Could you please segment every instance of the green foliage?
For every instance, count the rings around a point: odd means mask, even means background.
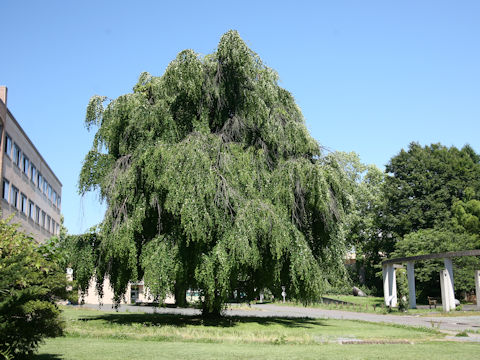
[[[146,245],[141,257],[141,265],[144,269],[144,281],[149,284],[149,289],[151,293],[155,294],[158,298],[163,300],[167,295],[175,293],[175,281],[171,280],[176,278],[177,269],[178,265],[175,260],[178,256],[178,247],[171,241],[169,241],[160,236],[154,239]]]
[[[289,294],[307,302],[318,298],[326,282],[333,282],[342,274],[343,238],[341,226],[344,210],[349,204],[342,186],[343,175],[335,159],[322,156],[319,146],[307,131],[302,115],[290,93],[278,86],[278,74],[263,64],[259,57],[250,50],[234,30],[222,36],[216,52],[202,58],[191,50],[183,50],[160,77],[142,74],[132,93],[120,97],[103,106],[106,98],[94,96],[87,109],[86,127],[98,126],[92,148],[85,158],[79,181],[79,192],[84,193],[97,188],[108,206],[101,230],[89,253],[85,267],[90,274],[94,263],[97,279],[109,277],[118,300],[130,281],[144,277],[147,286],[161,299],[174,288],[202,289],[205,312],[218,312],[226,298],[236,289],[240,289],[253,299],[258,289],[268,288],[278,297],[282,285],[287,286]]]
[[[444,252],[476,249],[480,248],[480,237],[464,233],[457,233],[449,230],[433,229],[424,229],[407,235],[400,241],[396,243],[396,249],[391,257],[402,257]],[[415,272],[416,286],[419,291],[419,296],[425,298],[428,296],[437,296],[440,288],[439,272],[444,268],[443,259],[419,261],[415,263]],[[459,258],[453,258],[454,270],[454,282],[455,290],[462,290],[469,291],[475,287],[474,280],[474,270],[480,266],[480,260],[476,257],[461,257]]]
[[[460,150],[454,147],[448,148],[439,144],[422,147],[416,143],[411,143],[407,152],[403,150],[392,158],[386,168],[387,175],[383,191],[385,199],[385,209],[383,218],[380,222],[385,240],[380,250],[390,257],[409,256],[449,251],[475,249],[480,248],[479,237],[480,194],[480,158],[469,145],[465,146]],[[416,263],[417,284],[423,297],[438,295],[439,287],[438,271],[443,268],[442,261],[431,260]],[[473,282],[472,267],[479,263],[477,258],[471,257],[454,259],[455,268],[455,290],[471,290]]]
[[[64,224],[64,219],[61,215],[60,226],[60,230],[58,235],[55,235],[45,241],[41,246],[42,252],[47,255],[49,259],[57,264],[60,268],[65,269],[69,266],[70,258],[69,260],[70,254],[68,250],[65,246],[66,241],[68,237],[68,232]]]
[[[475,234],[480,236],[480,200],[473,199],[465,202],[460,200],[455,202],[452,208],[453,218],[453,226],[459,230],[467,232],[471,234]]]
[[[454,147],[448,148],[439,144],[422,147],[416,143],[411,143],[407,152],[402,150],[398,155],[392,158],[386,168],[387,176],[384,190],[387,205],[384,226],[385,231],[391,234],[393,240],[401,239],[404,235],[417,230],[443,226],[452,216],[452,206],[456,200],[468,200],[480,197],[480,164],[479,157],[470,146],[466,146],[460,150]],[[390,243],[390,247],[384,250],[389,252],[393,250],[394,241]]]
[[[2,351],[0,349],[0,355],[3,360],[13,360],[14,358],[10,350],[11,349],[9,349]]]
[[[10,354],[16,358],[33,353],[43,338],[62,335],[62,323],[59,316],[60,311],[53,301],[60,296],[64,297],[66,284],[65,274],[55,261],[55,255],[48,246],[38,246],[33,239],[18,230],[18,226],[9,224],[8,220],[2,219],[0,223],[0,351],[6,354]]]
[[[356,153],[335,152],[331,155],[337,160],[345,175],[344,187],[347,191],[350,208],[345,221],[345,235],[347,244],[355,250],[356,256],[356,263],[350,267],[350,274],[355,285],[364,284],[370,288],[382,288],[381,278],[376,277],[375,273],[379,270],[375,267],[381,262],[380,252],[384,246],[385,239],[382,235],[382,217],[385,206],[383,192],[382,192],[386,176],[376,166],[363,164]]]
[[[95,266],[99,253],[98,247],[100,243],[99,237],[97,233],[98,228],[94,227],[87,233],[80,235],[69,235],[64,238],[60,247],[65,255],[65,267],[71,267],[73,271],[75,287],[83,293],[85,293],[89,287],[91,281],[93,276],[97,281],[97,290],[101,295],[104,287],[100,286],[103,284],[103,279],[96,270]]]
[[[397,295],[398,297],[398,310],[401,311],[405,311],[408,307],[409,296],[408,281],[405,269],[397,269],[396,272]]]

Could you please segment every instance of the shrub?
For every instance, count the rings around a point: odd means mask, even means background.
[[[18,225],[9,223],[9,220],[1,219],[0,224],[0,354],[8,354],[15,358],[19,358],[33,353],[43,338],[62,335],[62,323],[59,310],[54,301],[60,296],[65,294],[66,278],[64,273],[56,262],[52,260],[52,251],[44,246],[40,246],[30,237],[18,230]]]
[[[398,310],[401,311],[406,311],[408,307],[409,298],[408,281],[405,269],[398,269],[396,272],[397,291],[398,301]]]

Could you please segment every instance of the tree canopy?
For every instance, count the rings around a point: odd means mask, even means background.
[[[401,239],[404,235],[417,230],[437,227],[449,221],[452,216],[452,207],[455,201],[480,196],[480,158],[469,145],[459,150],[455,147],[448,148],[439,144],[434,144],[423,147],[416,143],[411,143],[407,152],[403,150],[397,155],[392,158],[386,168],[388,174],[384,192],[386,199],[386,219],[384,229],[392,234],[392,239]]]
[[[386,239],[383,235],[381,226],[385,207],[383,192],[386,175],[374,165],[366,165],[361,162],[359,156],[355,153],[336,152],[329,155],[334,157],[343,170],[348,181],[347,193],[350,205],[344,221],[346,244],[354,250],[356,255],[355,265],[350,273],[351,279],[356,284],[362,284],[371,289],[376,287],[381,288],[382,284],[381,278],[375,275],[378,271],[377,267],[381,260],[381,252],[384,248]]]
[[[480,158],[470,146],[466,145],[460,150],[455,147],[447,147],[437,144],[423,147],[416,143],[411,143],[407,152],[402,150],[398,155],[392,158],[386,168],[388,175],[385,182],[384,193],[386,207],[382,228],[387,239],[383,251],[394,257],[399,257],[441,252],[476,249],[480,248],[479,218],[480,214],[480,170]],[[425,297],[433,294],[440,288],[438,272],[443,266],[441,261],[432,260],[418,263],[417,285]],[[480,261],[475,257],[454,259],[455,271],[455,290],[469,291],[474,287],[473,271]]]
[[[102,96],[93,96],[87,108],[86,126],[97,129],[92,148],[85,157],[79,180],[79,190],[82,194],[97,189],[108,207],[96,240],[78,239],[91,248],[89,260],[95,263],[95,274],[100,283],[109,276],[118,302],[129,281],[144,278],[146,286],[161,299],[170,291],[182,296],[187,288],[200,289],[204,297],[204,312],[215,313],[235,289],[241,289],[252,299],[260,289],[267,288],[278,295],[282,285],[287,287],[288,294],[306,302],[318,298],[326,281],[333,281],[342,270],[341,262],[344,252],[341,222],[347,201],[341,185],[346,181],[336,162],[323,154],[319,145],[308,133],[301,113],[290,93],[278,85],[278,74],[263,63],[257,54],[250,50],[234,30],[223,35],[215,52],[203,57],[190,50],[181,51],[159,78],[143,72],[132,93],[110,100]]]
[[[356,154],[335,153],[335,155],[349,182],[349,195],[353,206],[346,218],[346,237],[348,242],[356,247],[357,260],[356,264],[357,274],[352,273],[354,281],[365,281],[365,285],[380,294],[382,290],[381,278],[377,276],[382,258],[415,255],[436,252],[478,248],[480,231],[480,158],[470,146],[466,145],[461,149],[435,144],[423,147],[416,143],[411,143],[407,150],[402,150],[388,162],[384,175],[376,167],[363,165]],[[419,266],[418,286],[424,294],[431,295],[438,287],[438,277],[435,272],[439,269],[440,263],[434,261]],[[455,284],[457,290],[468,290],[472,287],[471,264],[476,264],[477,258],[455,260],[457,277]]]
[[[480,237],[480,200],[472,199],[467,201],[457,200],[452,207],[453,219],[453,227],[460,231],[466,232],[471,234],[475,234]]]
[[[347,245],[352,245],[358,248],[362,248],[366,246],[372,238],[379,237],[381,230],[378,224],[378,218],[382,216],[384,208],[382,192],[385,179],[385,174],[374,165],[366,165],[361,162],[359,156],[355,153],[335,152],[331,154],[344,172],[347,182],[348,187],[346,192],[349,200],[349,211],[345,218],[344,224],[347,232],[346,239]]]

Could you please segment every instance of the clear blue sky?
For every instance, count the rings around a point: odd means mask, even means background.
[[[390,158],[414,140],[426,145],[435,142],[461,147],[467,143],[480,153],[480,1],[297,1],[235,1],[171,1],[25,1],[3,0],[0,5],[1,23],[0,84],[9,87],[8,107],[63,183],[62,210],[69,233],[79,233],[102,220],[104,208],[99,205],[95,194],[81,199],[76,190],[78,176],[83,158],[91,146],[92,135],[82,126],[89,97],[96,94],[114,98],[131,90],[141,72],[146,71],[161,76],[169,62],[183,49],[191,48],[202,54],[214,52],[221,34],[235,28],[251,48],[271,67],[278,71],[282,86],[292,93],[303,112],[309,129],[320,144],[332,150],[356,151],[364,163],[373,163],[382,168]]]

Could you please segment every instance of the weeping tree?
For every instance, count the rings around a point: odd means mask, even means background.
[[[87,108],[86,127],[96,129],[93,145],[85,158],[79,179],[79,192],[98,191],[108,208],[94,242],[91,235],[77,238],[78,248],[90,250],[86,258],[95,266],[82,266],[95,273],[84,272],[80,284],[88,285],[89,276],[95,275],[99,286],[107,276],[113,287],[116,302],[120,300],[129,282],[142,278],[152,294],[161,300],[172,292],[181,306],[188,288],[201,290],[204,315],[219,314],[225,301],[239,288],[251,300],[264,288],[278,295],[286,285],[288,295],[306,303],[317,299],[327,283],[337,281],[344,273],[342,262],[344,247],[341,223],[348,201],[341,188],[345,179],[334,159],[322,155],[321,147],[308,133],[302,115],[291,94],[279,86],[276,72],[264,65],[258,55],[251,51],[234,30],[222,35],[216,52],[202,57],[191,50],[181,51],[160,78],[143,72],[132,92],[112,100],[102,96],[92,97]]]

